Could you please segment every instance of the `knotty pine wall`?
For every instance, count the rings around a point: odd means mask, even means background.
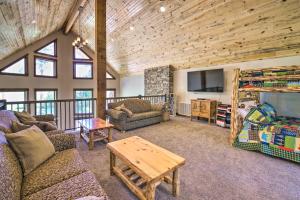
[[[34,89],[37,88],[58,88],[58,99],[66,99],[73,98],[73,88],[93,88],[94,93],[94,97],[96,97],[97,87],[97,73],[95,65],[93,65],[93,73],[94,75],[92,80],[87,80],[73,79],[73,50],[72,43],[75,37],[75,34],[64,35],[62,32],[58,31],[42,39],[4,59],[0,61],[0,68],[4,67],[8,64],[21,57],[28,54],[28,60],[29,76],[20,76],[0,75],[0,88],[29,88],[29,99],[34,101]],[[55,39],[57,39],[57,52],[58,56],[57,65],[57,78],[46,78],[34,77],[34,51]],[[108,67],[108,71],[116,77],[116,80],[107,80],[107,88],[116,88],[116,92],[118,97],[120,89],[119,74],[112,69],[113,68]],[[89,49],[85,49],[85,51],[90,57],[94,57],[93,51]]]
[[[122,74],[140,73],[147,68],[171,65],[178,69],[194,68],[205,66],[211,66],[257,60],[293,56],[300,56],[300,0],[167,0],[163,1],[155,0],[131,0],[129,1],[108,1],[107,22],[107,58],[110,64]],[[89,39],[92,49],[94,44],[93,5],[93,0],[90,1],[81,16],[82,30],[83,37]],[[158,10],[163,3],[167,11],[162,13]],[[78,21],[72,30],[79,34]],[[134,27],[132,31],[129,26]]]

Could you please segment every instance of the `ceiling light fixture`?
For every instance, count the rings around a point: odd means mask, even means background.
[[[165,12],[166,10],[167,9],[163,6],[160,7],[160,12]]]
[[[88,44],[88,40],[84,40],[84,39],[80,37],[81,34],[82,36],[81,26],[81,22],[80,15],[83,9],[83,7],[79,7],[79,14],[78,18],[79,18],[78,22],[78,26],[79,36],[73,41],[72,45],[75,47],[79,48],[80,49],[87,45]]]
[[[32,24],[36,24],[36,20],[32,20],[31,24],[32,22]]]
[[[132,26],[130,26],[130,30],[133,31],[134,29],[134,27]]]

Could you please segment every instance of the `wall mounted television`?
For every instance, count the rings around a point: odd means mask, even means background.
[[[188,72],[187,75],[188,87],[188,91],[193,92],[223,92],[224,90],[224,70],[222,69],[216,69],[214,70],[196,71]]]

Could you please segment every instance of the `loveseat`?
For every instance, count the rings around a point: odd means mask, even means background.
[[[149,100],[135,99],[129,99],[121,101],[114,103],[109,103],[108,105],[107,116],[109,117],[110,121],[118,130],[123,131],[129,130],[154,124],[159,123],[163,121],[163,115],[166,110],[166,104],[151,104]],[[128,113],[121,110],[117,110],[117,107],[122,106],[122,105],[133,113],[131,117]]]
[[[103,200],[107,200],[108,198],[106,194],[96,179],[94,175],[88,168],[75,148],[76,144],[75,135],[64,133],[58,130],[46,134],[54,146],[55,150],[55,154],[31,172],[25,176],[23,172],[22,167],[15,153],[6,139],[4,135],[9,133],[0,132],[0,200],[17,200],[21,199],[28,200],[36,200],[53,199],[57,200],[74,199],[89,196],[94,196],[99,197]],[[17,120],[16,119],[11,111],[0,111],[2,115],[2,125],[6,123],[8,126],[10,122],[9,119]]]

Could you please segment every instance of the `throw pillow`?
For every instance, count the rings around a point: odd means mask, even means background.
[[[15,114],[22,123],[24,123],[30,121],[36,121],[36,120],[33,116],[29,115],[31,114],[25,111],[22,112],[15,112]]]
[[[125,108],[124,104],[121,104],[121,105],[114,108],[116,110],[121,111],[123,107],[124,108]]]
[[[11,133],[12,132],[11,128],[6,128],[3,124],[2,125],[0,121],[0,131],[6,134],[7,133]]]
[[[265,102],[266,103],[264,103],[258,107],[264,112],[264,113],[274,120],[275,120],[277,115],[276,112],[275,108],[270,104]]]
[[[17,121],[13,121],[12,124],[12,131],[15,133],[31,127],[30,125],[26,125]]]
[[[128,116],[128,117],[132,117],[133,116],[133,112],[128,109],[125,107],[121,108],[121,110],[125,112]]]
[[[41,164],[51,157],[55,153],[55,149],[53,145],[46,135],[36,126],[31,126],[33,127],[17,132],[18,133],[5,134],[6,138],[19,159],[25,176],[35,169]]]
[[[39,121],[26,121],[28,122],[24,122],[24,124],[28,125],[32,125],[30,126],[34,125],[41,129],[42,131],[46,132],[50,131],[57,130],[57,127],[53,125],[53,124],[49,122]]]
[[[57,125],[55,121],[47,121],[47,122],[56,127],[57,127]]]
[[[5,133],[10,133],[12,132],[11,128],[12,124],[12,121],[19,121],[18,119],[15,115],[13,111],[3,110],[1,110],[0,113],[0,130]]]

